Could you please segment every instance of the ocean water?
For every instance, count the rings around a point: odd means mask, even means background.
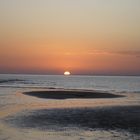
[[[100,140],[98,139],[107,140],[136,140],[140,139],[140,136],[138,132],[140,132],[140,77],[132,76],[78,76],[70,75],[72,76],[54,75],[30,75],[0,74],[0,140],[68,140]],[[64,100],[50,99],[44,99],[26,95],[21,93],[28,91],[45,90],[54,90],[57,89],[74,89],[100,91],[108,92],[120,95],[125,95],[121,98],[82,99],[68,99]]]
[[[0,88],[4,87],[15,88],[53,88],[72,89],[78,89],[97,90],[105,91],[124,92],[140,92],[140,77],[136,76],[73,76],[53,75],[16,75],[4,74],[0,74]]]

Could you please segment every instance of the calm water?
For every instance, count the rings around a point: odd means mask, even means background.
[[[68,76],[58,75],[60,76],[54,75],[10,75],[6,74],[4,75],[0,74],[0,87],[6,87],[25,88],[34,88],[32,87],[41,88],[55,88],[74,89],[82,89],[99,90],[106,91],[125,92],[140,92],[140,77],[130,76]]]

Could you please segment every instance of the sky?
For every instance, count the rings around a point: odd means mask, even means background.
[[[63,74],[64,71],[69,71],[73,74],[98,75],[140,75],[140,4],[140,0],[0,0],[0,73],[14,73],[37,74]]]

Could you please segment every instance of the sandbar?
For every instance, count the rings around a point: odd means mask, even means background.
[[[82,91],[78,90],[48,90],[46,91],[36,91],[24,92],[23,94],[31,96],[34,96],[39,98],[54,99],[73,99],[71,98],[76,99],[85,99],[100,98],[114,98],[125,97],[122,95],[117,95],[115,94],[95,91],[86,91],[82,90],[84,91],[80,90]]]

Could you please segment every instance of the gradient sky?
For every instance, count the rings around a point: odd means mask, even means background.
[[[0,0],[0,73],[16,73],[51,74],[63,74],[64,70],[69,70],[72,74],[105,75],[140,75],[140,0]]]

